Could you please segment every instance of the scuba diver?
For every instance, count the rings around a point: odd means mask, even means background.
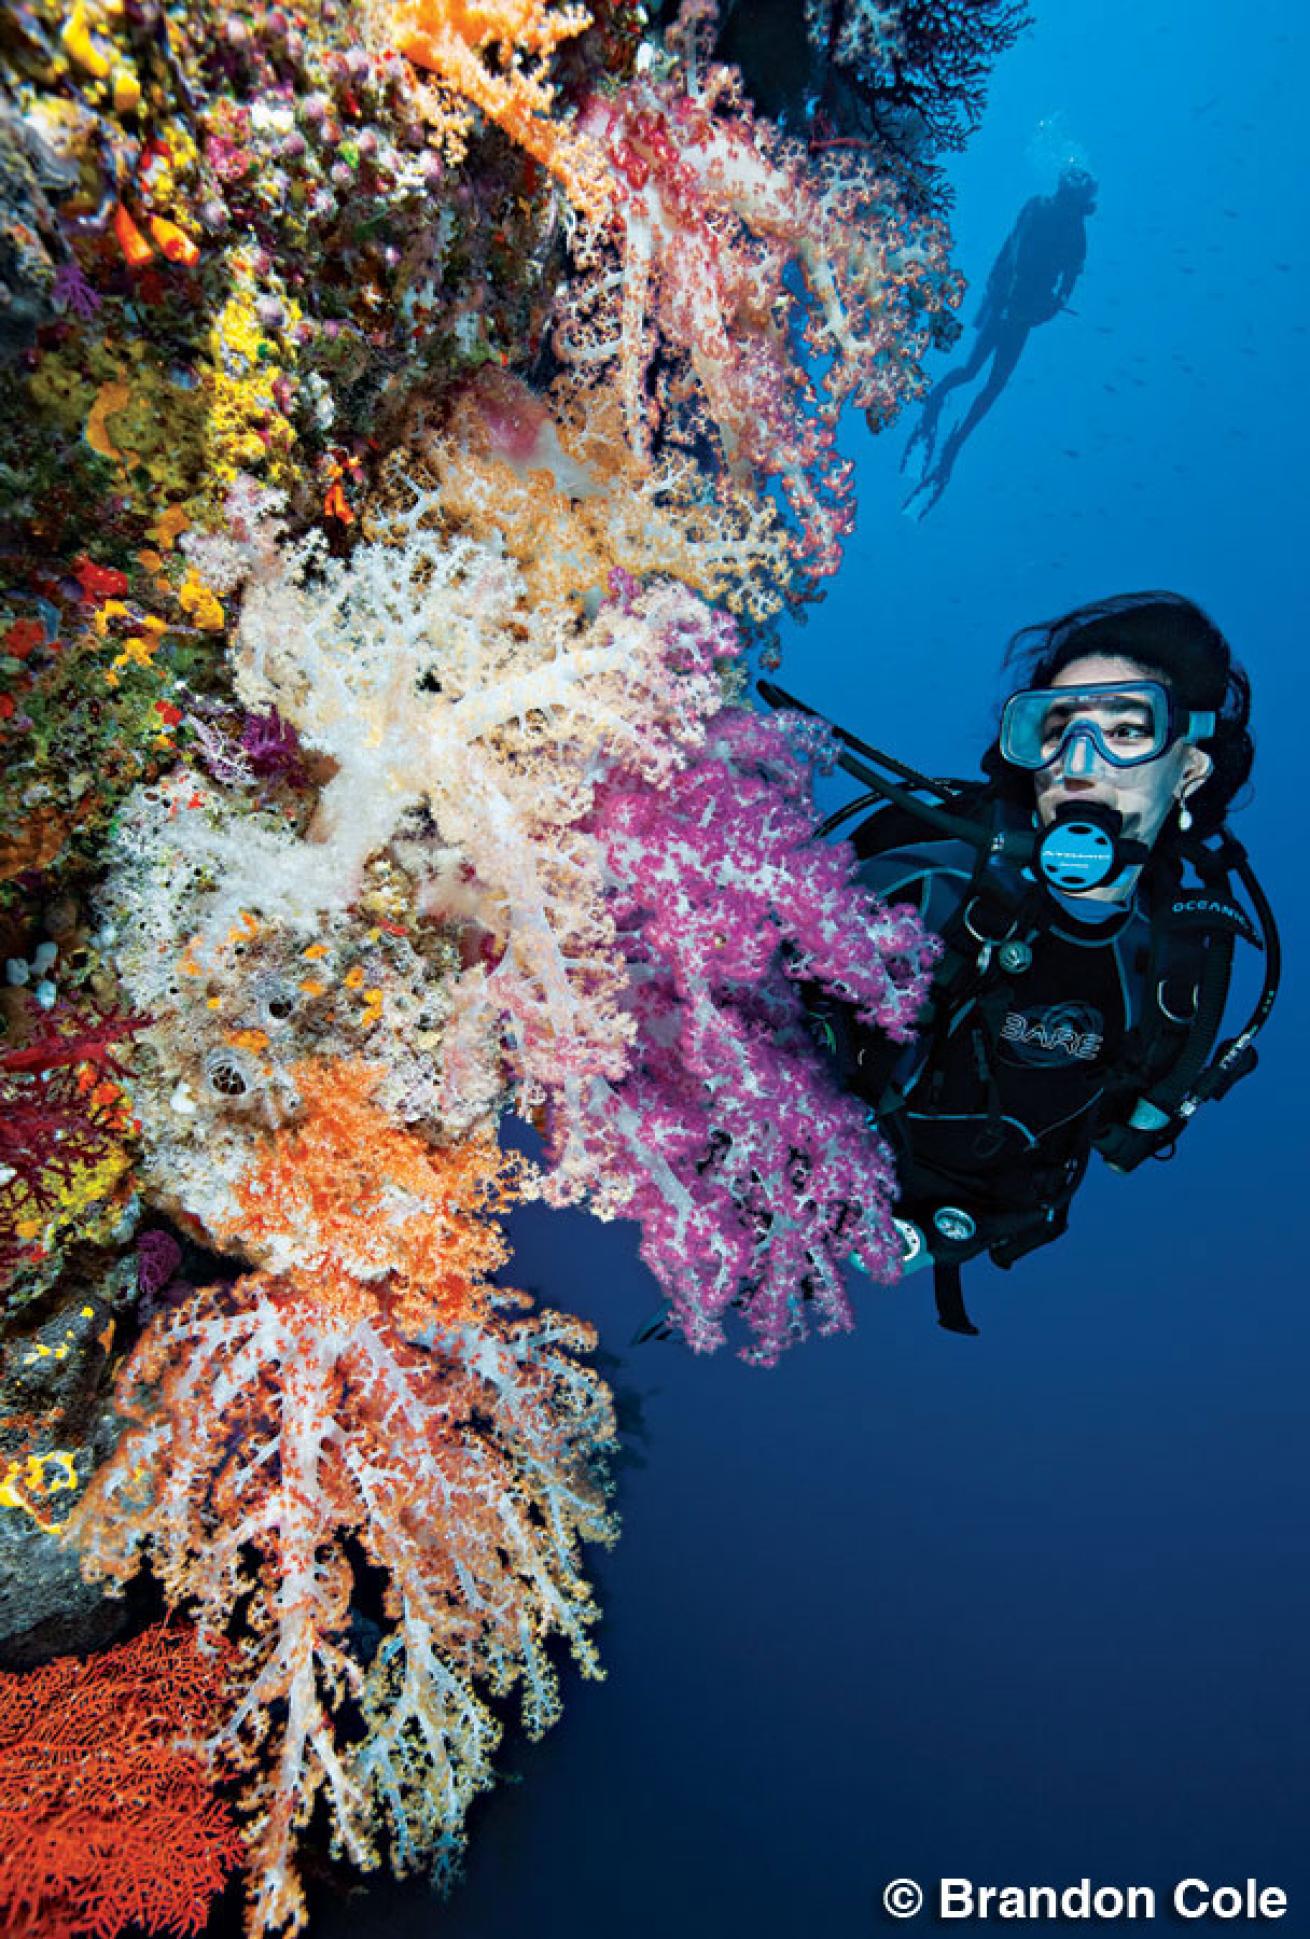
[[[841,765],[869,791],[825,822],[822,834],[878,803],[853,834],[863,880],[885,903],[912,903],[945,944],[914,1043],[892,1044],[819,986],[806,986],[813,1027],[846,1087],[865,1100],[896,1161],[905,1271],[933,1265],[939,1323],[953,1332],[976,1333],[963,1302],[960,1265],[985,1251],[1003,1269],[1061,1235],[1093,1151],[1125,1173],[1151,1157],[1167,1157],[1201,1101],[1221,1096],[1257,1063],[1253,1040],[1274,1005],[1281,953],[1271,909],[1225,816],[1253,766],[1249,681],[1223,636],[1197,605],[1171,592],[1110,597],[1018,634],[1005,661],[1020,673],[977,784],[932,781],[836,728]],[[1219,1043],[1237,939],[1265,951],[1264,984],[1250,1019],[1234,1038]],[[771,706],[801,705],[766,681],[759,690]],[[1243,884],[1255,921],[1234,895],[1233,876]]]
[[[915,515],[922,519],[944,493],[963,445],[1000,395],[1018,363],[1030,331],[1065,310],[1086,260],[1086,218],[1096,210],[1097,182],[1082,167],[1069,167],[1061,175],[1054,195],[1033,197],[1024,205],[992,267],[977,317],[975,343],[965,363],[944,375],[929,394],[902,458],[902,471],[914,451],[922,444],[922,475],[901,506],[904,511],[926,493]],[[936,453],[940,414],[948,394],[977,376],[991,358],[991,370],[968,411]]]

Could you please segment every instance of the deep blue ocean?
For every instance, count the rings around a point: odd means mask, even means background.
[[[853,426],[862,513],[842,577],[785,649],[783,683],[929,773],[971,775],[992,730],[1003,646],[1014,629],[1102,594],[1165,586],[1209,609],[1253,674],[1258,757],[1254,798],[1235,820],[1281,918],[1289,974],[1254,1077],[1194,1122],[1173,1164],[1089,1176],[1066,1239],[1005,1274],[975,1263],[965,1278],[979,1339],[939,1331],[926,1275],[889,1290],[860,1282],[855,1335],[803,1345],[772,1372],[628,1339],[656,1302],[631,1227],[536,1211],[517,1219],[515,1282],[597,1322],[626,1423],[619,1547],[591,1558],[602,1596],[604,1684],[566,1676],[564,1719],[540,1746],[509,1739],[501,1765],[518,1778],[474,1809],[466,1881],[444,1907],[420,1884],[318,1901],[316,1939],[612,1939],[859,1939],[876,1931],[973,1930],[929,1913],[893,1926],[880,1907],[889,1879],[1030,1884],[1147,1884],[1159,1894],[1158,1928],[1310,1936],[1310,1405],[1310,1179],[1306,1169],[1307,613],[1310,289],[1303,121],[1310,74],[1310,14],[1285,0],[1035,0],[1036,27],[998,64],[984,125],[952,163],[958,261],[972,283],[966,318],[1019,207],[1075,158],[1101,183],[1075,311],[1034,332],[1012,385],[963,453],[946,496],[922,524],[900,513],[906,421],[875,441]],[[1175,1919],[1168,1897],[1185,1877],[1282,1887],[1290,1903],[1283,1921]]]

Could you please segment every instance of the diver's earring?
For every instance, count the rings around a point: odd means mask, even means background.
[[[1188,832],[1191,828],[1194,821],[1187,806],[1185,798],[1179,798],[1178,825],[1181,832]]]

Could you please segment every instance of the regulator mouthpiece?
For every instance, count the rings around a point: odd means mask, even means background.
[[[1115,880],[1128,867],[1146,861],[1149,851],[1145,844],[1122,836],[1122,816],[1118,811],[1098,804],[1079,805],[1066,802],[1057,810],[1055,818],[1039,839],[1035,856],[1038,871],[1051,888],[1070,895],[1089,893]]]

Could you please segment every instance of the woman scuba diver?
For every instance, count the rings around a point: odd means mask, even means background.
[[[1060,1235],[1094,1149],[1119,1170],[1166,1155],[1202,1100],[1221,1095],[1256,1063],[1252,1039],[1272,1008],[1280,953],[1271,911],[1225,816],[1253,766],[1249,681],[1219,630],[1193,602],[1170,592],[1110,597],[1018,634],[1006,658],[1021,682],[1005,703],[980,785],[934,783],[837,729],[842,765],[871,791],[825,823],[825,833],[880,800],[853,835],[863,881],[886,902],[911,902],[946,945],[914,1044],[889,1044],[822,991],[812,991],[811,1016],[846,1085],[865,1099],[897,1162],[906,1271],[933,1264],[940,1324],[973,1333],[961,1292],[960,1265],[985,1251],[1002,1268]],[[1236,939],[1266,950],[1265,983],[1251,1019],[1235,1038],[1219,1043]],[[760,684],[770,705],[799,706],[777,686]],[[1232,876],[1243,884],[1257,921],[1235,899]]]

